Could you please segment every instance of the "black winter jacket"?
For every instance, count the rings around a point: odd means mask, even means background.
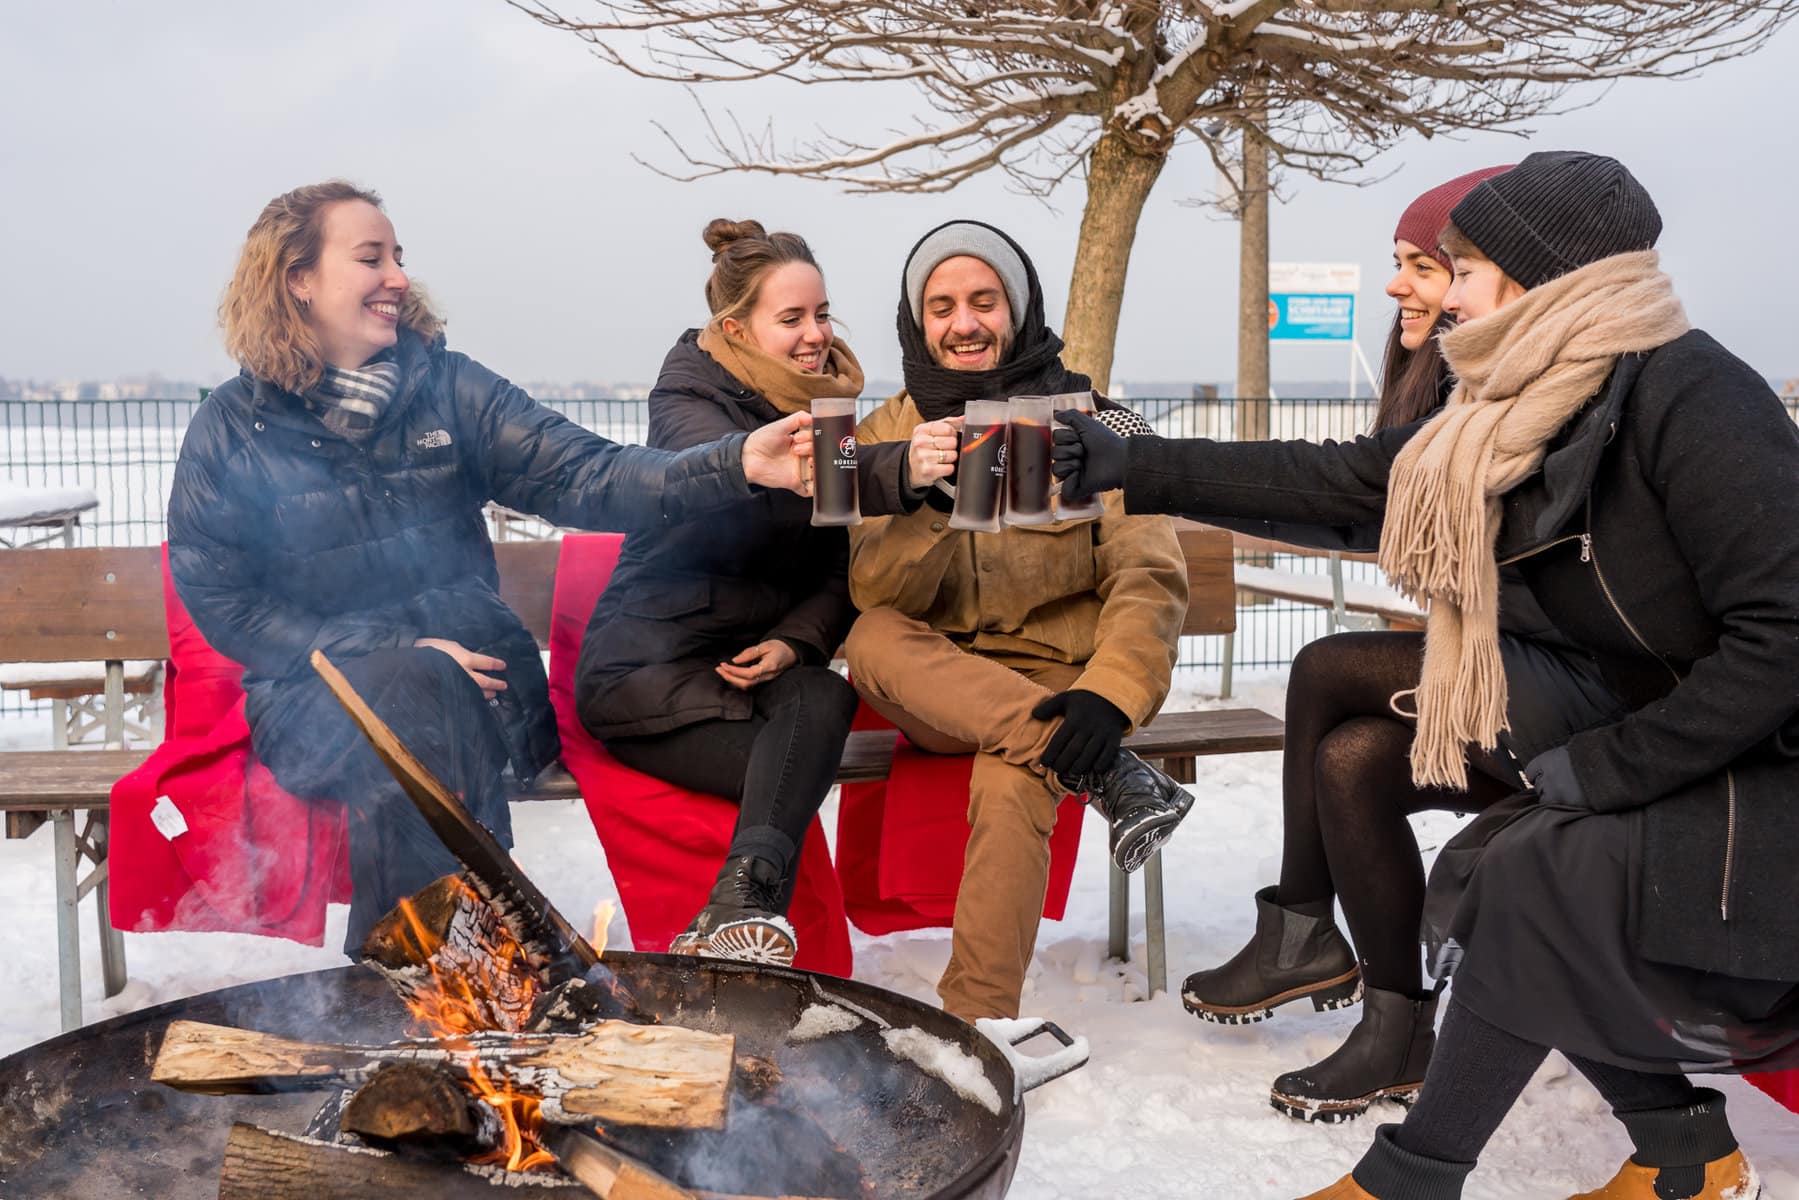
[[[309,655],[316,648],[337,659],[410,644],[419,637],[442,637],[505,660],[508,690],[499,694],[499,715],[518,776],[527,780],[556,759],[559,745],[538,647],[519,619],[499,598],[494,556],[481,511],[488,499],[561,525],[591,529],[668,528],[693,513],[751,499],[741,468],[742,436],[680,454],[612,444],[534,402],[527,394],[471,359],[403,331],[397,349],[403,382],[367,439],[357,444],[330,433],[307,402],[244,373],[213,391],[188,428],[174,476],[169,509],[169,555],[175,586],[203,635],[220,652],[243,665],[252,726],[285,681],[311,678]]]
[[[1649,353],[1624,357],[1605,388],[1557,435],[1539,471],[1506,496],[1496,555],[1517,568],[1554,627],[1594,658],[1608,684],[1633,710],[1620,721],[1574,735],[1568,749],[1587,805],[1602,813],[1642,808],[1635,944],[1647,958],[1749,978],[1799,981],[1799,904],[1794,904],[1793,863],[1799,860],[1799,430],[1761,378],[1707,335],[1695,330]],[[1125,495],[1129,511],[1219,514],[1344,529],[1378,524],[1385,509],[1387,471],[1416,425],[1344,443],[1237,443],[1131,438]]]
[[[678,529],[627,539],[614,575],[593,612],[583,640],[576,685],[577,712],[586,728],[600,739],[654,734],[710,719],[743,720],[752,715],[752,695],[725,683],[712,667],[762,640],[783,639],[806,664],[826,664],[846,635],[855,615],[847,587],[848,540],[843,527],[811,527],[811,501],[790,493],[765,492]],[[688,330],[669,352],[650,397],[648,443],[672,451],[756,429],[782,416],[774,406],[734,377],[697,344],[698,331]]]

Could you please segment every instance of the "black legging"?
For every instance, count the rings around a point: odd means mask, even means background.
[[[656,735],[608,739],[605,748],[624,765],[676,785],[737,801],[741,807],[730,855],[755,854],[786,869],[795,862],[811,821],[833,784],[859,698],[847,680],[827,667],[794,666],[751,692],[754,714],[746,720],[708,720]]]
[[[1406,816],[1425,810],[1478,811],[1520,787],[1516,767],[1488,755],[1473,754],[1467,793],[1413,786],[1409,759],[1414,723],[1393,712],[1390,701],[1394,693],[1417,686],[1422,662],[1423,634],[1407,632],[1361,632],[1333,635],[1307,644],[1294,659],[1287,692],[1283,785],[1284,839],[1278,903],[1292,907],[1340,898],[1367,986],[1417,995],[1422,987],[1419,942],[1425,882],[1418,846]]]

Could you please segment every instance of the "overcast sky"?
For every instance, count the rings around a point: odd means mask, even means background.
[[[155,3],[5,3],[0,43],[0,377],[103,378],[149,371],[206,381],[229,373],[214,313],[245,230],[268,198],[298,184],[341,175],[382,192],[413,271],[450,317],[450,342],[517,380],[649,381],[678,331],[705,318],[701,287],[709,262],[698,232],[711,216],[751,217],[805,234],[820,256],[845,333],[873,379],[898,377],[893,317],[903,256],[918,235],[941,220],[970,215],[1004,226],[1032,253],[1045,280],[1052,322],[1059,325],[1083,196],[1078,179],[1044,202],[1010,193],[997,175],[939,197],[852,197],[820,182],[731,177],[681,184],[649,172],[630,156],[673,162],[651,118],[697,136],[698,112],[681,88],[638,80],[598,63],[575,38],[543,28],[500,0],[309,0],[305,5],[186,0]],[[1376,358],[1391,310],[1382,293],[1397,215],[1419,191],[1463,171],[1555,147],[1615,154],[1645,182],[1665,216],[1664,257],[1694,319],[1768,376],[1799,375],[1791,285],[1799,261],[1792,219],[1798,173],[1789,96],[1799,61],[1799,28],[1787,28],[1757,57],[1716,67],[1693,81],[1624,81],[1586,110],[1543,121],[1534,135],[1405,142],[1376,163],[1389,180],[1360,189],[1295,178],[1273,216],[1273,258],[1363,263],[1362,344]],[[1174,159],[1149,201],[1131,264],[1114,379],[1227,381],[1234,374],[1235,224],[1178,203],[1213,190],[1210,162],[1191,152]],[[797,134],[836,124],[873,134],[914,102],[906,88],[831,93],[776,84],[713,89],[708,103]],[[1276,347],[1275,378],[1326,378],[1342,370],[1341,350]]]

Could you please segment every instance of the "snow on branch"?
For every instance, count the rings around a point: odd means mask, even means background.
[[[1139,154],[1163,155],[1182,139],[1234,138],[1247,119],[1246,92],[1266,98],[1256,133],[1285,168],[1334,179],[1353,174],[1399,137],[1512,126],[1577,104],[1576,85],[1636,76],[1677,77],[1758,48],[1799,10],[1795,0],[1021,0],[507,0],[542,24],[582,39],[601,60],[641,76],[692,86],[772,77],[810,85],[907,84],[922,101],[905,127],[861,133],[834,128],[782,143],[771,125],[753,135],[701,108],[707,146],[700,151],[663,129],[691,175],[746,170],[833,180],[856,190],[941,191],[989,169],[1004,170],[1029,191],[1045,193],[1074,171],[1099,138],[1115,133]]]

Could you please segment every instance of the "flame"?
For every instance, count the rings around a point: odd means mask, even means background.
[[[593,934],[589,940],[596,954],[603,954],[607,945],[610,922],[617,909],[616,903],[608,898],[602,898],[596,905],[593,914]]]
[[[462,970],[446,976],[436,956],[445,943],[425,928],[409,898],[399,902],[419,960],[430,971],[430,985],[420,985],[406,1002],[414,1021],[414,1034],[442,1038],[501,1028],[517,1032],[520,1016],[528,1011],[540,988],[523,948],[497,920],[483,930],[477,954],[457,957]],[[542,1120],[539,1097],[495,1085],[471,1054],[466,1062],[469,1085],[477,1097],[497,1112],[505,1134],[501,1145],[472,1161],[499,1164],[514,1172],[527,1170],[556,1161],[541,1143]],[[467,899],[481,905],[472,889],[467,889]]]

